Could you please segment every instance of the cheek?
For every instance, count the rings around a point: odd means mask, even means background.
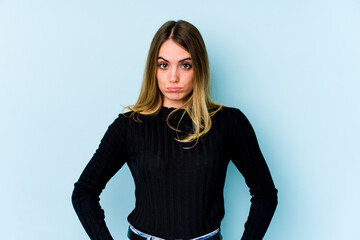
[[[158,72],[156,75],[156,80],[159,87],[161,89],[163,85],[164,81],[164,76]]]
[[[187,77],[186,78],[187,85],[192,91],[193,86],[193,82],[194,74],[193,73],[189,73]]]

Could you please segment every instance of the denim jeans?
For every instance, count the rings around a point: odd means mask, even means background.
[[[148,240],[164,240],[166,239],[159,238],[142,232],[136,229],[131,225],[129,226],[131,230],[132,231],[137,234],[141,236],[146,238]],[[214,235],[221,230],[219,228],[214,231],[199,237],[191,239],[192,240],[203,240],[208,238]],[[127,240],[130,240],[128,237]]]

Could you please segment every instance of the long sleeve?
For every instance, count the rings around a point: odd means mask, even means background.
[[[74,188],[72,196],[72,202],[75,210],[84,228],[91,239],[109,240],[113,239],[106,225],[105,220],[104,212],[99,203],[99,197],[106,184],[117,171],[123,166],[126,161],[126,156],[124,144],[124,116],[120,114],[118,118],[110,125],[102,139],[98,148],[82,173],[78,181],[74,184]]]
[[[245,116],[240,110],[236,109],[233,125],[231,132],[232,136],[231,141],[231,158],[234,164],[244,177],[246,183],[250,190],[251,198],[251,205],[249,215],[245,225],[245,229],[241,240],[254,240],[263,239],[274,213],[277,205],[277,190],[274,185],[270,172],[261,152],[253,129],[250,123]]]

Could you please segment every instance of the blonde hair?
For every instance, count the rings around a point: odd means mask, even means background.
[[[149,51],[146,63],[141,90],[136,105],[125,107],[132,111],[131,116],[135,121],[142,122],[139,118],[139,114],[150,115],[158,113],[163,105],[163,99],[162,94],[158,86],[156,77],[157,69],[157,60],[160,47],[166,40],[170,39],[184,47],[190,53],[194,69],[193,88],[192,92],[186,98],[182,107],[174,110],[167,116],[167,123],[170,128],[176,131],[180,131],[177,128],[169,124],[169,117],[180,109],[185,109],[184,113],[179,121],[180,122],[185,113],[188,113],[193,123],[192,132],[182,139],[176,138],[177,141],[185,143],[195,142],[192,147],[196,145],[199,139],[209,131],[212,125],[211,117],[222,108],[222,105],[215,103],[210,96],[210,80],[209,63],[205,44],[200,33],[196,27],[186,21],[180,20],[178,21],[169,21],[162,25],[156,33],[152,41]]]

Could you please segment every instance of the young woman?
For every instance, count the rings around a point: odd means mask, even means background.
[[[223,190],[228,163],[231,159],[245,179],[251,194],[251,206],[242,239],[262,239],[269,225],[277,204],[277,192],[268,168],[259,148],[255,134],[248,120],[240,110],[220,105],[211,100],[209,86],[209,65],[205,45],[199,31],[191,24],[185,21],[167,21],[155,34],[149,52],[141,92],[135,105],[128,107],[130,111],[119,115],[107,130],[98,148],[75,185],[72,197],[74,207],[81,222],[91,239],[112,239],[104,220],[104,213],[99,204],[99,196],[108,181],[126,162],[134,178],[136,202],[135,208],[128,217],[129,226],[128,239],[132,240],[143,239],[196,239],[221,240],[220,225],[225,213],[224,208]]]

